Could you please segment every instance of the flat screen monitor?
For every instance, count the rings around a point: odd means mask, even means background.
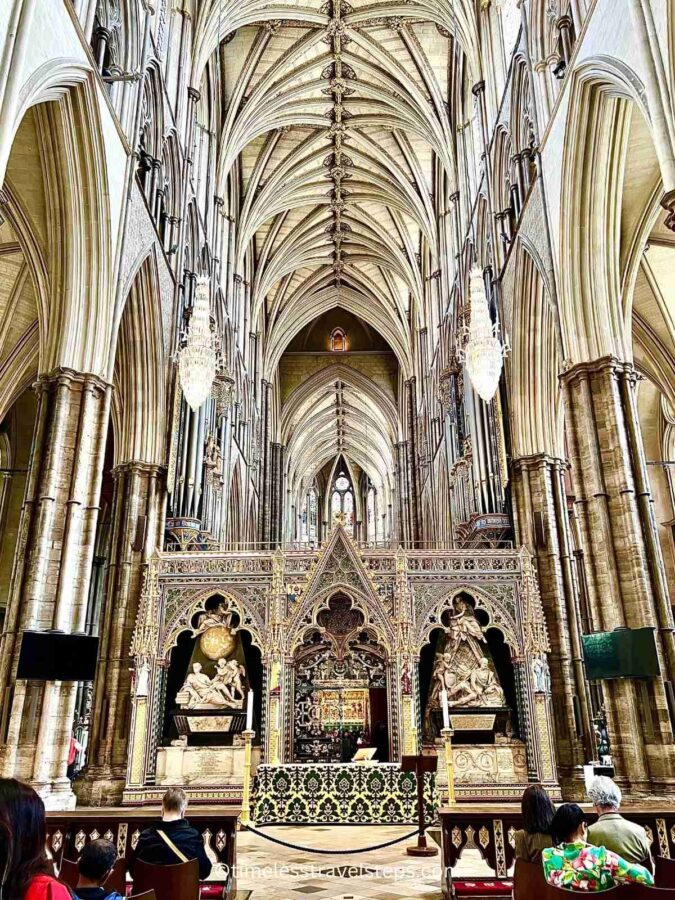
[[[616,678],[646,678],[660,676],[660,670],[653,628],[643,628],[637,629],[619,628],[612,631],[583,635],[583,650],[588,680],[602,680]]]
[[[54,631],[26,631],[23,635],[16,678],[55,681],[88,681],[94,679],[97,661],[99,639],[88,635],[78,634],[70,634]]]

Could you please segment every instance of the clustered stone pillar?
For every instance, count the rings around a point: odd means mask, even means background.
[[[410,538],[412,546],[416,546],[420,536],[419,494],[417,464],[417,413],[416,380],[414,377],[405,382],[407,397],[407,421],[408,431],[407,452],[409,499]]]
[[[272,455],[271,420],[272,384],[263,380],[261,384],[261,408],[262,430],[261,463],[261,478],[260,497],[261,505],[259,519],[262,543],[266,546],[270,546],[272,526],[271,508],[272,502]]]
[[[57,629],[66,632],[84,631],[89,584],[91,576],[111,390],[110,385],[95,376],[61,368],[37,381],[38,407],[31,462],[21,520],[15,563],[0,656],[0,696],[3,702],[0,765],[2,775],[15,776],[33,784],[50,808],[68,808],[75,800],[66,774],[77,687],[74,682],[15,680],[23,631]]]
[[[270,446],[270,460],[269,477],[271,481],[270,488],[270,510],[269,541],[271,546],[277,546],[281,544],[282,540],[283,510],[283,471],[285,447],[280,443],[272,442]]]
[[[602,683],[613,755],[619,779],[632,791],[647,793],[671,789],[675,781],[675,751],[664,683],[675,677],[675,646],[673,640],[673,619],[656,527],[634,396],[637,375],[632,365],[608,356],[595,362],[581,363],[569,369],[562,377],[566,409],[566,427],[584,561],[585,577],[591,625],[594,630],[612,630],[617,627],[655,627],[662,677],[647,679],[614,679]]]
[[[514,460],[512,474],[512,490],[519,544],[524,544],[537,560],[539,587],[548,629],[551,651],[549,655],[558,764],[563,785],[570,788],[576,768],[593,758],[594,752],[582,654],[578,607],[571,567],[569,523],[567,515],[564,482],[565,462],[542,453]]]
[[[126,778],[127,756],[130,718],[131,682],[130,649],[137,616],[143,579],[151,556],[161,545],[164,521],[165,485],[165,472],[163,468],[141,462],[128,462],[114,469],[115,486],[112,541],[101,632],[101,640],[93,706],[87,770],[78,791],[79,799],[91,805],[120,803]]]

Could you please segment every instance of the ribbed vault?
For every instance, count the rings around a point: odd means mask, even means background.
[[[364,0],[315,0],[302,4],[239,1],[201,4],[197,25],[193,84],[199,84],[209,57],[223,41],[224,114],[215,190],[233,212],[231,234],[235,291],[245,282],[253,329],[266,333],[264,375],[272,381],[284,347],[314,317],[338,304],[362,318],[384,336],[396,354],[405,378],[411,376],[413,329],[429,327],[425,281],[448,262],[438,242],[438,208],[434,199],[456,190],[457,172],[448,98],[455,43],[471,65],[475,54],[473,12],[469,4],[442,2],[371,3]]]

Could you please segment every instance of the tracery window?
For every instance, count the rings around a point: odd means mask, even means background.
[[[345,352],[347,349],[347,338],[346,333],[343,329],[338,327],[333,330],[330,337],[331,352]]]
[[[340,471],[334,482],[334,489],[331,498],[331,519],[334,520],[336,515],[341,514],[345,516],[345,529],[351,534],[353,534],[354,524],[354,512],[355,506],[353,489],[349,478],[344,471]]]
[[[377,525],[375,503],[375,488],[371,485],[368,490],[367,497],[367,540],[377,540]]]
[[[316,542],[318,534],[318,491],[313,484],[306,493],[301,514],[300,540],[305,543],[311,543]]]

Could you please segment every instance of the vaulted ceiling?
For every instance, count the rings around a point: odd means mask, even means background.
[[[359,316],[383,336],[396,355],[404,379],[411,376],[414,330],[428,327],[428,281],[441,265],[438,222],[456,180],[449,98],[454,31],[458,46],[471,49],[473,28],[460,3],[454,20],[450,0],[374,3],[369,0],[309,0],[303,3],[272,3],[259,0],[231,1],[202,6],[197,33],[197,71],[219,38],[226,41],[222,57],[225,108],[217,180],[220,195],[228,196],[228,179],[235,179],[242,192],[238,200],[234,272],[252,271],[251,289],[252,320],[266,334],[264,375],[272,381],[282,355],[293,337],[314,318],[337,306]],[[329,401],[324,382],[311,405],[317,426],[314,445],[338,447],[341,441],[334,414],[330,438],[320,411],[336,402],[334,390]],[[386,452],[370,470],[393,458],[392,434]],[[345,389],[342,395],[344,404],[365,402]],[[355,453],[363,457],[375,451],[364,440]],[[374,430],[385,412],[369,414]]]

